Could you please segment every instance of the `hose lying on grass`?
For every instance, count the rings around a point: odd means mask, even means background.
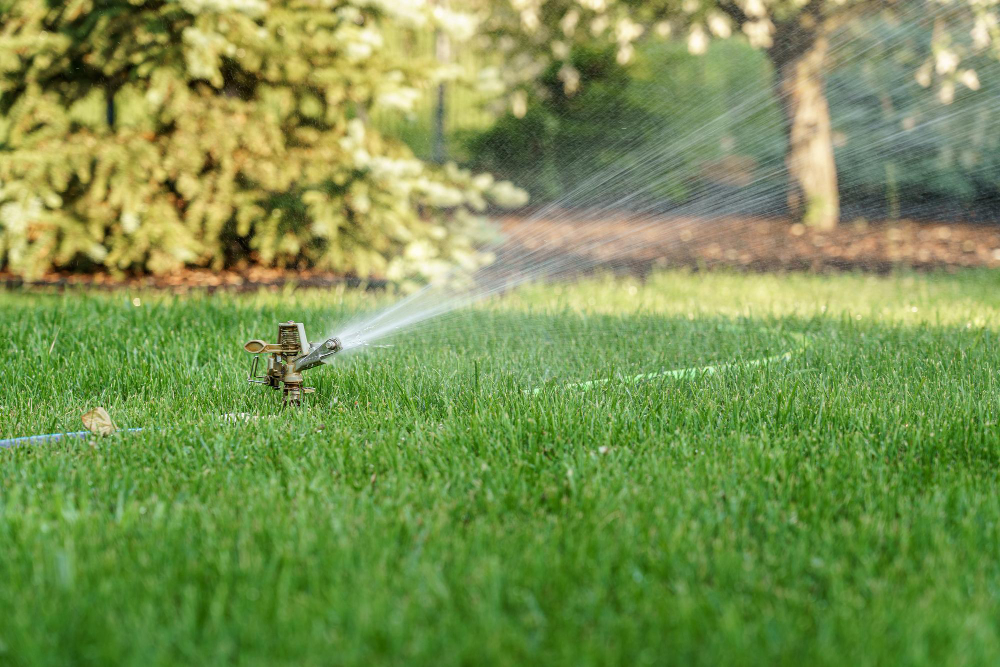
[[[81,438],[86,438],[95,435],[90,431],[86,431],[58,433],[33,435],[0,440],[0,448],[5,448],[24,445],[46,444],[52,442],[56,442],[64,439]],[[140,427],[136,428],[123,429],[119,432],[139,432],[144,429]]]

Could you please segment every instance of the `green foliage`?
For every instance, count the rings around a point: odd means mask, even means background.
[[[471,131],[481,131],[490,127],[498,116],[492,108],[500,103],[498,98],[503,89],[498,79],[500,58],[496,54],[470,44],[468,40],[450,39],[447,57],[441,63],[441,82],[444,88],[444,120],[445,158],[462,163],[469,158],[461,137]],[[437,85],[420,89],[420,95],[406,113],[400,113],[396,110],[375,110],[371,117],[372,125],[384,134],[404,141],[419,159],[434,160],[434,130],[439,98]],[[387,49],[399,53],[401,57],[411,58],[419,54],[437,59],[435,39],[436,34],[429,31],[400,30],[390,26],[382,31]]]
[[[916,75],[925,87],[932,87],[945,104],[955,97],[958,87],[979,89],[976,66],[986,53],[996,55],[1000,37],[999,0],[885,2],[878,0],[625,0],[525,0],[514,3],[494,3],[488,24],[496,46],[511,65],[505,69],[515,117],[533,113],[524,106],[528,96],[538,97],[538,71],[556,72],[570,95],[580,86],[585,76],[574,66],[579,49],[614,48],[616,61],[625,65],[634,60],[648,38],[672,38],[684,43],[690,53],[705,54],[712,43],[734,38],[762,50],[779,68],[802,57],[805,47],[822,44],[819,38],[875,12],[885,21],[922,21],[933,14],[933,30],[924,30],[924,58],[913,63],[908,77]],[[736,194],[756,204],[744,213],[772,212],[796,200],[823,197],[821,222],[831,225],[836,220],[835,185],[830,164],[831,141],[825,121],[815,125],[803,107],[779,99],[795,115],[785,128],[785,135],[798,126],[815,139],[823,150],[797,152],[794,145],[782,138],[797,169],[784,171],[785,183],[772,169],[765,188],[714,190],[723,206]],[[680,178],[680,191],[669,183],[676,180],[667,175],[664,189],[671,201],[683,200],[703,176],[690,170]],[[715,165],[714,171],[731,174],[730,183],[749,182],[745,175],[749,155],[743,154],[735,161]],[[485,145],[493,154],[503,150],[509,134],[518,125],[508,118]],[[894,172],[899,165],[890,163],[881,177],[888,183],[885,196],[898,204],[901,187]],[[531,175],[544,183],[535,190],[546,192],[558,191],[558,178],[529,164]],[[533,120],[524,128],[536,136],[558,125]],[[582,162],[596,165],[601,148],[595,148]],[[743,83],[757,79],[766,90],[772,86],[773,76],[766,81],[752,74]],[[978,188],[988,178],[963,176],[966,186],[973,180]],[[715,92],[712,86],[699,82],[692,91]],[[840,171],[852,177],[860,172],[840,163]],[[631,104],[628,92],[619,89],[621,104]],[[778,192],[765,193],[768,186],[774,191],[792,189],[793,198]],[[713,150],[704,145],[693,149],[710,156]],[[680,154],[675,164],[682,166],[691,162]],[[954,160],[945,154],[941,160],[947,169]],[[813,112],[825,114],[826,106],[818,105]],[[548,144],[565,144],[563,136]],[[675,72],[660,72],[660,76],[672,77]],[[668,142],[674,138],[666,135],[658,140]],[[751,85],[741,89],[753,95]],[[701,108],[700,98],[691,107]],[[967,187],[961,196],[972,196]]]
[[[762,53],[736,41],[715,43],[703,57],[689,54],[683,45],[671,42],[642,43],[631,66],[618,64],[614,48],[575,48],[571,64],[580,75],[579,90],[569,95],[559,75],[561,67],[551,66],[542,78],[540,88],[530,96],[527,110],[522,119],[508,112],[487,132],[469,135],[468,143],[474,166],[512,179],[530,191],[534,201],[554,200],[567,195],[573,205],[573,188],[596,174],[634,168],[641,170],[641,184],[658,183],[646,189],[649,197],[671,204],[681,204],[700,193],[735,155],[744,158],[748,165],[781,163],[784,148],[777,105],[770,103],[739,111],[740,95],[755,80],[766,90],[772,73]],[[610,203],[634,193],[636,179],[612,178],[602,185],[602,199]],[[757,180],[751,189],[774,189],[774,178]],[[755,193],[744,189],[745,199],[752,199]]]
[[[0,7],[0,264],[19,274],[34,275],[50,269],[104,266],[109,270],[165,272],[186,265],[221,267],[248,260],[271,266],[311,266],[359,275],[382,274],[393,278],[439,273],[450,261],[475,262],[473,243],[484,228],[478,214],[490,203],[518,202],[521,194],[508,185],[452,167],[434,169],[416,160],[406,145],[383,138],[364,122],[373,109],[407,108],[433,75],[434,63],[385,50],[378,26],[387,21],[424,26],[429,13],[407,12],[392,2],[340,1],[182,0],[177,1],[75,0],[64,3],[22,0]]]
[[[1000,201],[1000,136],[990,129],[1000,125],[1000,110],[996,103],[997,88],[1000,84],[1000,64],[989,54],[966,58],[965,64],[974,68],[983,84],[979,91],[958,85],[950,104],[942,104],[935,89],[922,87],[912,73],[931,56],[931,27],[898,22],[868,20],[847,27],[840,39],[849,46],[838,57],[848,64],[838,67],[836,61],[827,85],[834,122],[844,141],[838,152],[839,177],[844,203],[854,208],[906,215],[921,214],[948,217],[958,215],[987,215]],[[892,49],[880,48],[882,44],[894,44]]]
[[[615,62],[613,52],[576,48],[572,63],[581,73],[580,90],[567,96],[553,65],[529,100],[525,115],[504,114],[488,131],[466,135],[474,168],[490,170],[527,188],[536,202],[565,199],[572,206],[573,188],[596,173],[615,173],[655,152],[658,157],[642,169],[640,183],[658,182],[649,195],[671,209],[712,196],[714,209],[729,191],[735,212],[745,213],[772,212],[785,206],[784,123],[776,101],[748,106],[741,102],[773,86],[773,71],[764,54],[737,40],[714,41],[705,54],[697,57],[675,42],[652,41],[639,44],[634,61],[624,68]],[[975,67],[984,87],[976,92],[960,86],[951,105],[941,104],[935,89],[919,86],[912,73],[930,56],[929,27],[875,19],[855,23],[833,38],[838,47],[826,85],[834,128],[838,135],[837,161],[842,205],[847,216],[894,217],[990,216],[1000,198],[1000,136],[989,130],[1000,122],[994,94],[1000,83],[1000,66],[991,55],[967,58],[966,63]],[[636,181],[613,177],[604,188],[603,199],[611,203],[629,194]],[[716,179],[730,164],[747,171],[745,182],[727,191]]]
[[[644,108],[624,93],[630,82],[629,72],[614,61],[614,54],[610,49],[592,50],[581,48],[574,55],[573,64],[580,73],[581,93],[568,95],[558,77],[558,67],[552,66],[540,76],[539,87],[530,98],[527,113],[520,119],[510,112],[500,118],[493,128],[469,140],[469,148],[477,167],[515,176],[536,198],[555,199],[586,180],[588,170],[605,168],[628,160],[632,152],[642,148],[645,131],[663,119],[662,115]],[[629,183],[621,183],[621,188],[627,188]]]

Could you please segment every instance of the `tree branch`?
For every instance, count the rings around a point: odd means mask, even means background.
[[[732,0],[727,0],[719,3],[719,9],[731,19],[739,30],[742,30],[743,26],[752,19]]]

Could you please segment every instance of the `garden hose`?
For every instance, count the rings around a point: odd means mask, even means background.
[[[576,389],[585,391],[614,382],[625,385],[636,384],[642,381],[663,378],[681,380],[688,380],[718,373],[735,368],[749,368],[769,365],[776,362],[789,361],[793,356],[802,352],[810,345],[810,340],[805,334],[789,332],[785,335],[797,342],[798,346],[780,354],[764,358],[705,366],[638,374],[634,376],[620,379],[612,378],[606,378],[562,385],[566,389]],[[541,392],[546,387],[535,387],[530,393],[535,395]]]

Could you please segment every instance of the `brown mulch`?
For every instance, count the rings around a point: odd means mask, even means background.
[[[599,220],[578,221],[561,215],[531,221],[512,217],[501,222],[504,230],[530,250],[544,254],[545,250],[579,252],[584,264],[640,273],[663,266],[687,266],[695,269],[726,267],[752,271],[861,271],[881,273],[902,269],[925,270],[951,270],[967,267],[1000,267],[1000,226],[957,223],[933,223],[906,221],[891,223],[845,223],[827,232],[780,220],[735,218],[720,219],[607,217]]]
[[[606,216],[596,220],[561,212],[543,218],[509,217],[500,220],[502,229],[531,255],[532,264],[553,257],[579,259],[580,270],[597,269],[643,274],[659,267],[680,266],[702,269],[725,267],[751,271],[835,271],[854,270],[881,273],[902,269],[925,270],[953,270],[966,267],[1000,267],[1000,226],[906,221],[874,224],[845,223],[830,231],[821,231],[780,220],[735,218],[713,219]],[[0,271],[0,287],[64,287],[160,289],[181,292],[193,289],[204,290],[250,291],[262,288],[347,286],[377,288],[387,286],[385,279],[362,280],[326,272],[251,267],[244,270],[215,272],[203,269],[190,269],[159,276],[114,277],[106,273],[88,274],[53,273],[29,282],[9,273]]]
[[[0,272],[0,287],[13,288],[46,288],[50,289],[81,288],[115,290],[124,288],[164,290],[180,293],[196,290],[211,293],[218,291],[248,292],[262,289],[279,290],[286,287],[292,288],[345,286],[364,288],[385,288],[389,282],[380,278],[365,279],[314,270],[281,269],[262,267],[250,267],[241,271],[232,270],[216,271],[205,269],[185,269],[158,276],[113,276],[107,273],[81,274],[59,272],[47,274],[36,280],[27,281],[7,272]]]

